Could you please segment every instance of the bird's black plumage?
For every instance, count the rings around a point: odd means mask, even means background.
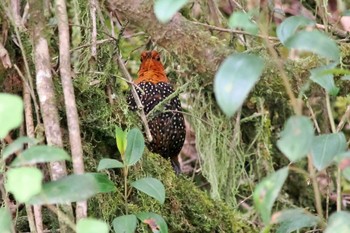
[[[154,153],[160,154],[163,158],[170,158],[175,171],[179,173],[180,169],[177,157],[181,150],[184,143],[186,133],[184,119],[180,102],[177,96],[166,101],[160,111],[156,111],[149,117],[148,122],[151,134],[154,139],[150,142],[146,142],[147,147]],[[140,88],[136,88],[137,93],[140,98],[141,102],[144,107],[145,114],[147,114],[156,106],[163,101],[175,91],[169,83],[161,82],[156,83],[148,82],[142,82],[136,85]],[[131,93],[128,97],[128,103],[132,111],[137,109],[135,101]]]

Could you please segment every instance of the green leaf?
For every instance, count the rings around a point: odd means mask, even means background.
[[[350,217],[350,213],[346,211],[341,211],[339,212],[333,213],[330,217],[328,221],[327,227],[324,233],[341,233],[350,232],[350,220],[349,222]]]
[[[124,216],[120,216],[114,219],[112,223],[113,227],[115,233],[134,233],[136,229],[137,225],[137,217],[134,215],[122,215]]]
[[[11,215],[8,209],[4,207],[2,208],[0,208],[0,232],[3,233],[12,233],[15,231],[13,231]]]
[[[338,94],[339,90],[340,89],[336,87],[334,81],[334,77],[332,73],[328,73],[325,71],[332,69],[337,66],[337,63],[331,63],[331,64],[324,66],[316,68],[310,70],[311,74],[310,79],[314,82],[318,84],[322,87],[330,94],[334,96],[335,96]]]
[[[97,170],[98,171],[100,171],[104,169],[117,168],[123,168],[124,166],[124,164],[119,161],[115,159],[104,159],[100,160]]]
[[[230,17],[228,23],[230,27],[230,28],[237,29],[241,29],[252,34],[256,35],[258,32],[258,27],[256,23],[252,22],[251,17],[252,16],[248,13],[243,12],[239,11],[235,11]]]
[[[42,191],[37,195],[31,198],[29,202],[31,204],[62,204],[79,201],[85,200],[99,193],[103,193],[112,192],[116,190],[114,183],[108,179],[107,175],[96,173],[86,173],[79,175],[70,175],[59,180],[50,182],[43,185]]]
[[[321,220],[320,218],[311,214],[303,209],[294,209],[284,210],[273,214],[272,218],[272,222],[278,224],[279,224],[279,226],[276,233],[288,233],[296,231],[298,231],[303,228],[308,227],[312,227],[317,226],[317,224],[322,221]]]
[[[20,168],[14,168],[9,170],[6,174],[7,179],[5,184],[6,190],[12,193],[15,197],[18,202],[26,202],[33,196],[39,193],[42,189],[42,184],[43,174],[39,169],[31,167],[24,167]]]
[[[345,152],[346,148],[347,148],[346,139],[343,133],[335,133],[333,134],[327,134],[316,136],[313,141],[311,152],[312,157],[314,166],[318,169],[316,170],[322,170],[327,167],[332,163],[335,156],[343,152]]]
[[[33,145],[37,144],[39,142],[37,139],[26,137],[19,137],[4,149],[2,155],[2,159],[4,160],[10,156],[10,155],[23,149],[24,144]]]
[[[287,177],[288,173],[288,169],[289,168],[285,167],[264,178],[261,182],[257,185],[253,194],[254,204],[256,209],[260,214],[263,220],[264,224],[269,224],[271,217],[271,211],[274,203]]]
[[[21,98],[15,95],[8,94],[4,93],[0,93],[0,123],[1,121],[0,128],[0,139],[3,139],[9,132],[11,130],[20,126],[23,120],[23,102]]]
[[[310,119],[304,116],[291,116],[287,121],[281,134],[281,138],[277,142],[277,146],[287,157],[291,162],[295,162],[305,157],[310,150],[314,136],[314,132],[313,125]]]
[[[157,214],[148,212],[140,212],[142,213],[138,213],[137,216],[142,222],[148,225],[151,229],[153,233],[168,233],[168,227],[163,217]]]
[[[214,85],[214,90],[216,99],[220,107],[225,114],[230,117],[239,109],[259,78],[262,73],[264,66],[262,59],[254,55],[244,54],[236,54],[228,57],[220,66],[218,71],[215,76]]]
[[[104,222],[100,220],[91,218],[85,218],[79,220],[76,227],[77,231],[77,233],[97,233],[95,232],[102,233],[108,233],[109,231],[109,226]]]
[[[165,199],[165,189],[163,185],[158,179],[152,178],[142,178],[132,183],[131,186],[132,186],[142,192],[154,198],[162,204],[164,203]]]
[[[293,17],[289,17],[286,19],[278,26],[276,31],[277,35],[277,36],[283,44],[285,43],[287,39],[288,39],[296,33],[298,29],[300,29],[307,26],[315,25],[315,23],[314,21],[302,16],[291,16]]]
[[[118,149],[121,155],[122,153],[122,156],[125,152],[127,145],[127,132],[122,130],[120,127],[116,126],[115,131],[115,135]]]
[[[15,166],[32,165],[38,163],[52,162],[57,161],[66,160],[70,160],[70,157],[66,151],[60,148],[44,145],[41,145],[37,146],[33,146],[26,150],[12,162],[10,166]]]
[[[139,161],[143,154],[145,145],[144,138],[141,131],[137,128],[133,128],[129,133],[128,131],[127,140],[127,146],[125,154],[125,164],[128,166],[134,165],[135,163]]]
[[[189,1],[187,0],[175,0],[177,1],[171,0],[156,0],[154,4],[154,12],[157,18],[161,23],[165,23],[169,22],[176,13],[177,12]]]
[[[288,48],[292,48],[305,51],[312,52],[335,62],[339,62],[340,56],[340,51],[335,41],[331,39],[325,34],[319,31],[313,30],[315,31],[301,31],[296,33],[292,36],[287,39],[284,44]]]

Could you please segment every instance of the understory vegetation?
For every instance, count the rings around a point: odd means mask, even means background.
[[[90,1],[74,0],[70,1],[58,0],[41,4],[36,1],[6,1],[0,2],[0,68],[0,232],[276,232],[349,232],[349,204],[350,154],[348,149],[350,123],[349,68],[350,60],[348,3],[337,1],[291,1],[281,4],[271,1],[189,0],[124,1],[120,0]],[[146,49],[160,52],[167,76],[180,98],[186,122],[186,140],[179,157],[183,174],[175,175],[169,161],[147,150],[142,130],[146,127],[140,113],[129,110],[126,98],[130,94],[132,82],[129,76],[136,78],[140,63],[140,53]]]

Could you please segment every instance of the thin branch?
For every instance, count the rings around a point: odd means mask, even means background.
[[[277,41],[279,41],[279,39],[277,37],[267,36],[255,34],[250,33],[245,31],[232,29],[223,28],[207,24],[199,22],[192,21],[191,23],[198,25],[200,25],[208,28],[214,30],[223,32],[234,33],[238,34],[247,35],[260,38]]]
[[[145,112],[144,113],[144,108],[139,97],[137,93],[134,85],[131,85],[131,91],[137,107],[138,108],[140,113],[140,117],[145,128],[146,137],[150,143],[153,139],[150,131]],[[121,55],[118,54],[116,57],[118,65],[123,75],[129,82],[133,82],[133,80],[126,67],[125,66],[124,62],[122,60]]]
[[[60,126],[58,110],[56,104],[56,100],[52,76],[48,42],[43,35],[44,31],[45,19],[43,15],[43,10],[42,5],[36,3],[36,0],[29,0],[30,9],[30,19],[32,27],[30,31],[32,32],[34,52],[34,60],[36,75],[36,88],[39,98],[42,116],[44,124],[46,140],[48,145],[54,145],[62,148],[63,146],[62,135]],[[57,161],[49,163],[50,169],[50,176],[52,180],[56,180],[67,175],[66,165],[64,161]],[[60,208],[64,209],[65,213],[70,216],[74,220],[72,207],[70,203],[60,205]],[[60,216],[58,216],[59,225],[61,232],[69,232],[68,227],[64,222]]]
[[[69,217],[63,212],[58,208],[54,207],[56,206],[50,205],[46,205],[47,208],[51,211],[58,216],[60,216],[65,223],[75,232],[76,228],[76,227],[73,221],[71,221]]]
[[[336,128],[333,115],[330,103],[330,97],[328,93],[326,93],[326,104],[327,112],[329,120],[331,127],[332,133],[336,133]]]
[[[39,109],[39,105],[36,100],[35,93],[34,95],[34,91],[30,86],[30,84],[29,84],[27,79],[26,79],[21,71],[16,64],[14,64],[14,68],[15,68],[19,76],[21,77],[22,81],[26,87],[27,87],[32,99],[33,99],[34,104],[34,108],[35,110],[38,123],[42,122],[41,121]]]
[[[281,60],[278,56],[277,52],[275,50],[271,45],[269,41],[265,35],[264,40],[265,38],[265,43],[269,52],[272,57],[272,58],[277,66],[278,70],[280,71],[280,75],[281,77],[287,93],[291,102],[291,104],[296,115],[301,115],[301,106],[302,105],[298,104],[298,100],[294,95],[291,84],[290,85],[289,79],[286,73]],[[263,30],[262,31],[267,34],[267,31]],[[262,26],[259,28],[263,28]]]
[[[182,86],[168,96],[160,102],[153,108],[148,113],[146,116],[148,119],[153,119],[151,118],[155,112],[161,110],[162,107],[172,99],[177,96],[192,82],[188,82]],[[193,78],[192,80],[194,80]]]
[[[95,58],[93,59],[97,59],[97,36],[96,13],[96,0],[90,0],[90,15],[92,23],[92,28],[91,41],[91,56]]]
[[[321,130],[319,126],[317,121],[316,116],[311,106],[310,105],[309,101],[307,99],[306,104],[306,105],[310,112],[311,116],[312,119],[316,128],[317,133],[320,134],[321,132]]]
[[[345,112],[340,121],[337,127],[336,131],[339,132],[342,130],[346,122],[348,122],[350,117],[350,105],[348,105]]]
[[[321,196],[318,185],[316,174],[311,155],[308,155],[308,169],[310,174],[313,187],[315,199],[316,205],[316,209],[318,214],[320,218],[323,218],[323,211],[322,207]]]
[[[341,185],[341,170],[339,166],[338,165],[337,172],[336,182],[337,190],[337,202],[336,200],[337,211],[341,211],[342,205]],[[330,97],[328,93],[326,93],[326,104],[327,112],[329,120],[331,127],[332,133],[337,133],[336,128],[332,111],[330,101]]]
[[[327,29],[337,36],[338,36],[342,38],[348,38],[350,34],[349,32],[342,30],[332,25],[327,26],[327,27],[322,24],[316,24],[316,28],[326,31],[327,31]]]
[[[33,138],[35,137],[34,132],[35,131],[34,122],[32,111],[32,106],[30,92],[29,85],[28,87],[27,83],[23,82],[23,95],[24,109],[25,117],[26,135],[29,137]],[[41,210],[41,206],[37,205],[33,205],[33,209],[29,206],[31,205],[26,204],[26,209],[28,216],[28,220],[30,224],[30,228],[32,232],[42,233],[43,231],[43,227]],[[34,215],[35,216],[30,216],[30,215]]]
[[[56,15],[58,20],[59,42],[60,73],[63,91],[64,95],[65,107],[66,108],[69,137],[71,152],[72,156],[73,168],[75,174],[83,174],[84,172],[83,151],[82,146],[78,112],[75,99],[74,89],[72,81],[72,76],[70,56],[69,50],[70,46],[70,41],[67,10],[65,0],[56,0]],[[77,220],[78,220],[87,216],[87,201],[81,201],[77,202],[76,209],[76,216]]]

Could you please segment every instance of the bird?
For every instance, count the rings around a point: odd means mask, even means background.
[[[166,159],[170,159],[171,164],[176,174],[181,172],[178,156],[183,146],[186,134],[185,123],[184,117],[182,111],[181,103],[178,96],[175,96],[167,101],[164,100],[170,95],[174,93],[174,90],[166,75],[163,65],[160,58],[160,55],[157,51],[153,50],[151,51],[145,51],[141,53],[141,64],[138,73],[138,77],[134,80],[134,84],[137,85],[136,91],[142,103],[144,111],[146,115],[160,103],[162,103],[163,108],[159,112],[158,110],[149,116],[147,120],[151,135],[152,135],[152,141],[146,140],[146,147],[152,152],[160,155]],[[129,107],[132,111],[136,111],[138,108],[131,92],[127,98],[127,100]]]

